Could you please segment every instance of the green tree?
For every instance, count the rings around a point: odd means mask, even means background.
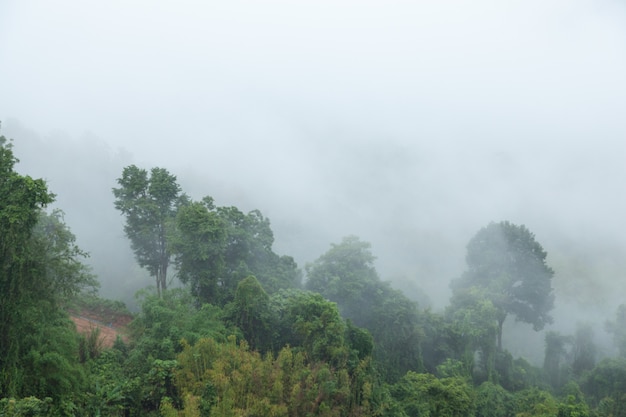
[[[607,412],[603,415],[626,416],[626,359],[622,358],[608,358],[601,361],[589,372],[583,375],[580,386],[581,390],[589,401],[589,404],[595,407],[604,408]]]
[[[419,312],[416,303],[404,296],[402,292],[392,288],[389,283],[381,281],[373,264],[375,259],[370,250],[370,244],[362,241],[357,236],[349,236],[344,238],[340,244],[332,244],[329,250],[312,263],[306,266],[307,278],[305,285],[307,289],[318,292],[328,299],[337,303],[342,316],[352,321],[355,325],[368,329],[374,340],[374,356],[380,365],[380,370],[388,381],[395,381],[409,370],[420,370],[422,366],[420,345],[423,338],[421,329]]]
[[[282,288],[293,288],[299,286],[299,274],[296,264],[291,257],[278,255],[272,251],[273,235],[269,221],[257,209],[246,214],[235,207],[215,207],[212,197],[206,197],[200,202],[193,202],[180,208],[176,221],[177,230],[172,239],[172,246],[181,281],[191,286],[192,292],[201,302],[208,302],[223,306],[233,300],[238,283],[253,274],[266,291],[271,294]]]
[[[264,352],[271,348],[271,322],[269,302],[269,297],[258,281],[254,276],[250,276],[239,282],[234,299],[226,308],[228,320],[240,329],[251,348]]]
[[[0,136],[0,294],[0,395],[25,397],[31,395],[50,397],[55,401],[69,404],[80,390],[82,377],[77,358],[78,340],[73,325],[61,308],[61,303],[85,288],[95,285],[95,279],[80,261],[85,255],[74,243],[75,238],[63,222],[61,213],[57,210],[48,216],[42,209],[54,199],[43,180],[21,175],[14,171],[14,166],[17,161],[13,154],[11,145],[4,136]]]
[[[474,375],[480,380],[486,380],[497,383],[497,378],[495,373],[497,321],[498,311],[490,300],[485,296],[484,291],[478,288],[471,288],[460,296],[454,297],[453,302],[447,310],[449,341],[454,352],[454,356],[464,364],[469,376],[476,369],[480,370],[480,375]],[[479,366],[475,366],[474,359],[477,351],[479,355]]]
[[[476,408],[475,401],[475,394],[472,388],[465,379],[456,377],[438,379],[432,374],[420,374],[410,371],[391,388],[392,396],[396,399],[407,416],[444,417],[462,417],[473,416]]]
[[[553,322],[550,313],[554,305],[554,297],[551,281],[554,272],[546,263],[547,254],[531,232],[524,226],[519,226],[506,221],[498,223],[491,223],[479,231],[470,241],[467,246],[467,270],[461,277],[452,283],[453,297],[457,297],[470,290],[474,287],[479,288],[497,309],[497,348],[502,351],[502,327],[506,317],[510,314],[515,316],[517,320],[532,324],[535,330],[541,330],[545,324]]]
[[[126,235],[129,239],[136,259],[140,266],[147,269],[151,276],[155,277],[158,294],[167,289],[167,272],[170,261],[170,251],[168,245],[168,236],[173,225],[181,190],[176,182],[176,178],[163,168],[152,168],[150,174],[145,170],[132,165],[123,169],[122,177],[117,180],[121,188],[113,188],[113,193],[116,199],[115,206],[126,218],[124,229]]]
[[[208,197],[201,202],[193,202],[179,209],[176,219],[177,228],[171,239],[171,246],[181,282],[190,285],[192,294],[202,302],[220,304],[225,264],[224,255],[226,244],[226,230],[225,223],[214,210],[214,205],[212,199]]]

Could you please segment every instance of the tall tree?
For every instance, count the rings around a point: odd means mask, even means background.
[[[124,230],[130,241],[136,259],[140,266],[147,269],[151,276],[155,277],[158,294],[167,289],[167,272],[170,261],[170,251],[167,244],[169,229],[173,226],[180,195],[180,187],[176,182],[176,178],[163,168],[152,168],[150,174],[145,170],[132,165],[123,169],[122,177],[117,180],[121,188],[114,188],[113,193],[116,198],[115,206],[126,218]]]
[[[42,209],[54,199],[43,180],[21,175],[14,171],[14,166],[17,161],[13,154],[11,144],[0,135],[0,295],[0,392],[0,396],[27,396],[31,395],[48,396],[58,400],[75,392],[80,381],[80,371],[75,353],[78,346],[72,324],[60,307],[60,302],[84,288],[95,285],[94,278],[79,260],[86,255],[74,244],[75,238],[62,221],[61,213],[57,211],[48,216]]]
[[[207,196],[200,202],[191,202],[181,207],[176,218],[176,230],[171,239],[171,245],[181,281],[191,286],[192,293],[202,302],[224,305],[233,300],[239,282],[249,276],[254,275],[265,290],[271,294],[281,289],[299,287],[299,272],[293,258],[286,256],[280,256],[272,251],[273,235],[269,221],[257,209],[246,214],[235,207],[215,207],[212,198]]]
[[[344,238],[340,244],[333,244],[328,251],[306,267],[307,276],[306,289],[318,292],[328,299],[337,303],[342,316],[351,320],[358,326],[370,331],[374,339],[374,356],[381,365],[381,370],[388,381],[395,381],[409,370],[422,370],[421,353],[422,332],[417,304],[406,297],[399,291],[391,287],[388,282],[381,281],[373,264],[375,258],[371,252],[369,243],[361,241],[357,236],[349,236]]]
[[[517,320],[532,324],[535,330],[540,330],[547,324],[553,322],[550,313],[554,305],[554,296],[551,282],[554,272],[546,263],[547,253],[535,239],[534,235],[524,226],[518,226],[506,221],[498,223],[491,223],[479,231],[468,243],[466,260],[468,268],[463,275],[452,283],[453,297],[462,297],[464,293],[475,287],[481,290],[497,309],[497,349],[502,350],[502,325],[509,314],[514,315]]]
[[[54,197],[48,190],[43,180],[20,175],[14,171],[14,166],[17,161],[12,152],[12,145],[4,136],[0,136],[0,291],[2,295],[0,299],[0,368],[2,372],[0,376],[0,388],[3,392],[11,384],[15,384],[19,378],[15,373],[19,356],[19,330],[17,325],[20,321],[21,309],[30,301],[33,281],[29,277],[29,266],[30,247],[28,243],[31,237],[33,229],[39,218],[41,208],[52,202]]]

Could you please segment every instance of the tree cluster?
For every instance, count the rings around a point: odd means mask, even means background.
[[[79,249],[60,212],[44,210],[54,199],[44,182],[17,173],[10,142],[0,136],[0,341],[0,416],[320,416],[345,417],[474,416],[478,417],[539,416],[626,416],[625,306],[606,327],[614,336],[620,357],[599,360],[592,329],[582,324],[574,335],[546,332],[544,367],[533,366],[523,358],[515,358],[503,347],[502,330],[508,316],[539,329],[550,323],[554,297],[546,252],[527,228],[507,222],[493,223],[478,231],[467,246],[467,271],[452,283],[453,296],[444,312],[425,310],[378,276],[370,244],[350,235],[305,267],[305,281],[292,257],[277,255],[272,248],[274,238],[269,221],[257,210],[245,213],[234,207],[218,207],[210,196],[196,202],[183,193],[174,176],[161,167],[148,171],[134,166],[125,168],[114,191],[115,205],[127,221],[124,228],[138,264],[149,272],[157,284],[138,293],[140,309],[128,327],[129,337],[106,349],[98,345],[98,334],[78,335],[68,316],[72,302],[107,304],[85,293],[98,284],[83,263],[86,254]],[[177,289],[169,285],[174,278],[181,282]]]

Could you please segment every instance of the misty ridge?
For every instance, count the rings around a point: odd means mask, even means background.
[[[585,148],[563,160],[511,150],[467,149],[441,150],[431,145],[419,150],[374,141],[362,147],[339,138],[305,150],[310,172],[318,172],[303,180],[286,175],[279,179],[271,169],[266,183],[262,173],[229,168],[205,178],[198,167],[181,165],[167,166],[167,161],[146,162],[144,168],[163,166],[176,176],[183,190],[195,199],[211,194],[219,205],[233,205],[245,211],[259,209],[271,222],[276,253],[293,256],[301,269],[347,235],[355,235],[372,245],[376,268],[384,281],[389,281],[421,307],[440,311],[449,304],[451,281],[465,271],[465,248],[470,238],[487,223],[504,219],[528,226],[548,253],[547,263],[556,271],[552,283],[555,293],[554,323],[545,328],[572,334],[579,323],[593,325],[601,356],[614,354],[611,337],[605,333],[605,322],[613,317],[625,291],[623,243],[615,228],[623,219],[600,218],[601,202],[609,194],[611,176],[601,188],[589,176],[599,174],[584,164]],[[101,281],[100,295],[135,305],[134,293],[152,282],[145,271],[138,267],[123,232],[123,219],[113,206],[112,190],[124,166],[136,163],[141,156],[110,147],[104,139],[88,134],[76,139],[62,132],[41,135],[12,119],[3,124],[3,134],[12,139],[20,162],[16,169],[45,179],[57,196],[56,205],[65,212],[65,220],[76,235],[79,246],[91,254],[87,262]],[[543,334],[533,332],[531,326],[508,319],[505,326],[504,347],[539,364],[543,356]],[[596,168],[604,172],[611,168],[604,163]],[[299,156],[285,154],[285,161]]]

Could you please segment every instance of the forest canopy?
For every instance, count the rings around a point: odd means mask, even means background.
[[[509,352],[501,337],[508,316],[539,331],[551,323],[555,297],[551,282],[554,272],[547,262],[547,252],[527,227],[506,221],[490,223],[476,232],[467,244],[466,271],[453,282],[450,303],[442,312],[424,308],[379,276],[370,244],[353,235],[345,237],[301,270],[291,256],[276,253],[270,220],[258,210],[244,212],[235,206],[218,206],[210,195],[194,202],[165,168],[145,169],[132,165],[125,168],[114,191],[115,205],[125,220],[124,230],[138,266],[145,269],[155,282],[138,293],[139,310],[133,314],[115,302],[94,297],[98,282],[85,263],[87,254],[79,248],[60,211],[47,208],[55,200],[45,181],[17,173],[11,142],[0,136],[0,362],[0,415],[57,416],[88,415],[117,416],[482,416],[625,416],[624,306],[605,325],[614,337],[618,355],[599,357],[592,328],[581,323],[573,334],[546,331],[544,363],[534,364]],[[124,326],[94,321],[90,333],[79,333],[73,322],[79,304],[81,311],[107,311],[107,317],[132,316]],[[102,344],[99,332],[106,327],[121,331],[110,347]]]

